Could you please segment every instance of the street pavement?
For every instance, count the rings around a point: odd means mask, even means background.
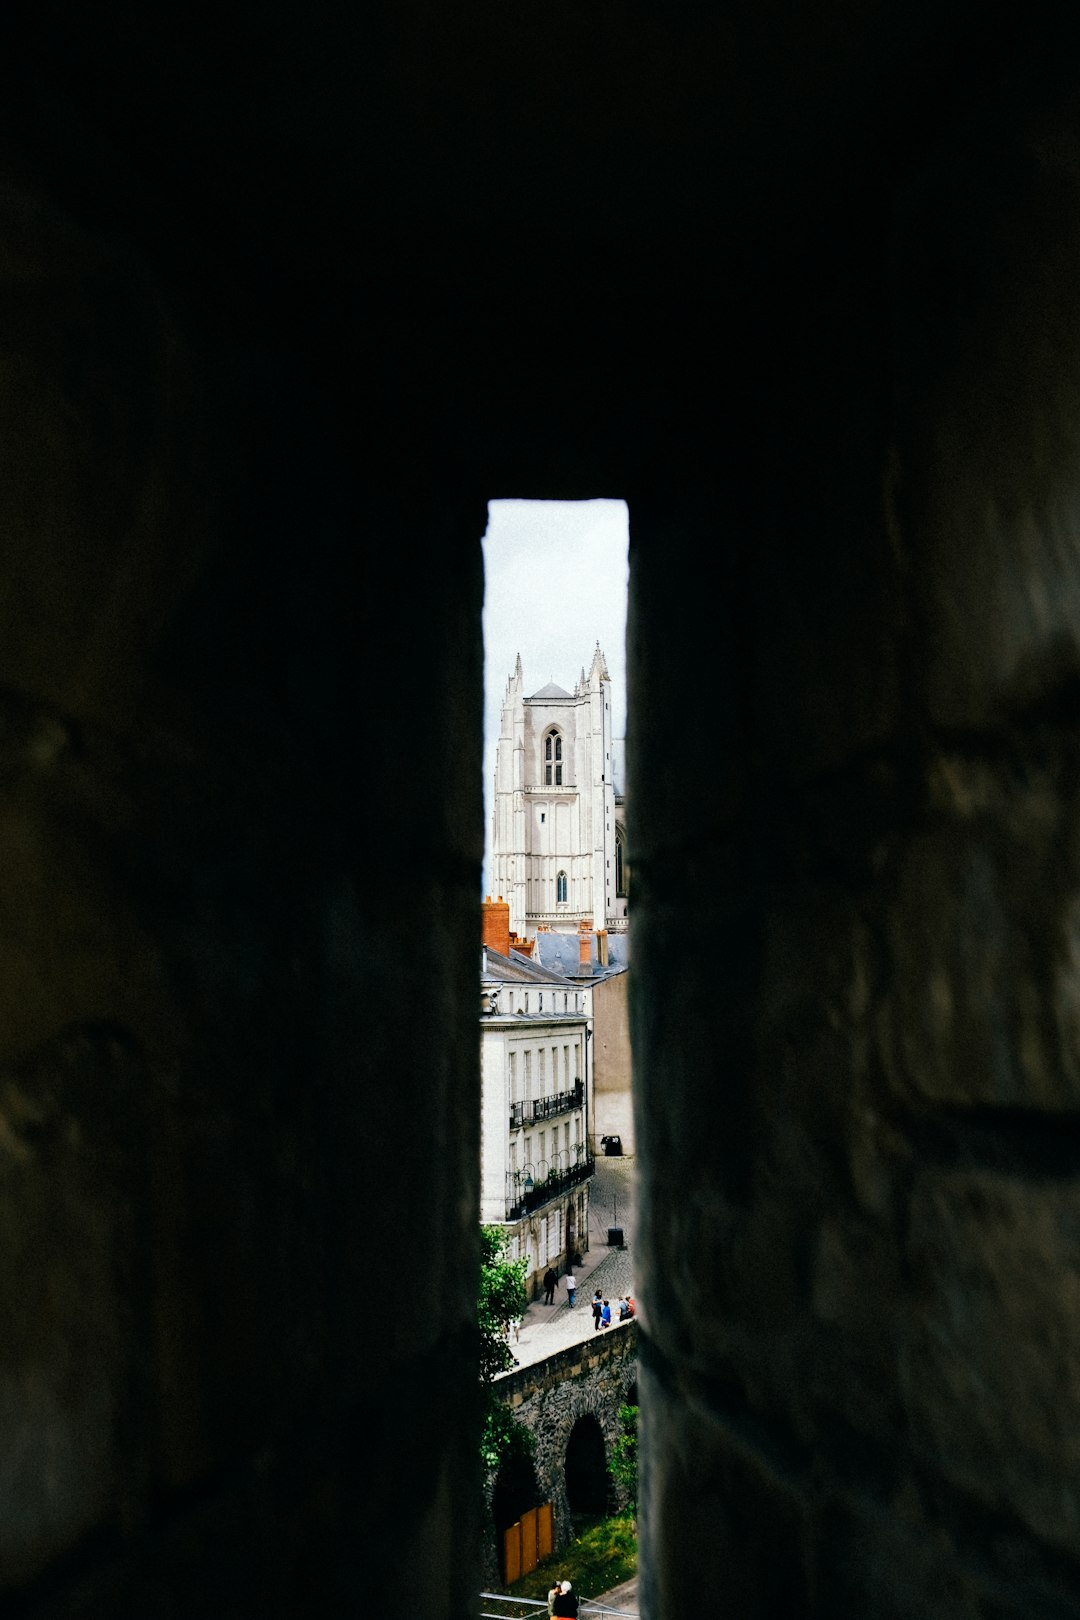
[[[582,1607],[591,1606],[592,1611],[602,1609],[600,1620],[603,1620],[603,1611],[610,1610],[616,1614],[637,1616],[638,1608],[638,1581],[636,1575],[629,1580],[610,1590],[595,1597],[583,1600]]]
[[[597,1286],[611,1303],[634,1289],[635,1159],[624,1156],[596,1158],[596,1172],[590,1184],[589,1250],[583,1252],[583,1265],[574,1269],[577,1285],[574,1308],[568,1306],[564,1278],[560,1277],[553,1306],[545,1305],[542,1297],[529,1303],[522,1320],[517,1340],[511,1339],[511,1349],[520,1366],[531,1365],[594,1334],[590,1301]],[[622,1249],[607,1245],[609,1227],[622,1227],[624,1243]]]
[[[517,1341],[511,1340],[511,1349],[520,1366],[530,1365],[595,1334],[590,1301],[597,1286],[613,1305],[619,1297],[634,1291],[635,1159],[625,1156],[599,1157],[590,1187],[589,1249],[583,1252],[583,1264],[575,1269],[577,1287],[574,1308],[569,1307],[561,1276],[553,1307],[545,1305],[542,1297],[529,1303],[522,1320]],[[637,1576],[609,1592],[588,1600],[590,1604],[607,1607],[634,1616],[637,1612]],[[624,1247],[618,1248],[607,1245],[609,1227],[622,1226]]]

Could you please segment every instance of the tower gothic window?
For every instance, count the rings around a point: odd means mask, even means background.
[[[555,731],[549,733],[545,739],[545,785],[562,785],[563,779],[563,748],[561,734]]]
[[[556,893],[557,903],[565,904],[567,900],[567,876],[565,871],[561,871],[557,874],[556,885]]]

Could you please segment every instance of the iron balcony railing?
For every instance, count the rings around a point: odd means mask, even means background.
[[[528,1100],[513,1102],[510,1106],[510,1129],[520,1128],[527,1124],[552,1118],[582,1108],[584,1092],[583,1083],[578,1078],[572,1090]]]
[[[542,1160],[534,1174],[530,1167],[507,1175],[506,1221],[519,1219],[561,1195],[566,1190],[593,1176],[595,1169],[595,1157],[582,1146],[574,1151],[573,1159],[563,1153],[550,1167]]]

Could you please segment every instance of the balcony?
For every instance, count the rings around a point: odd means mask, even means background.
[[[586,1180],[593,1175],[595,1168],[595,1157],[581,1145],[573,1149],[561,1153],[550,1163],[541,1160],[537,1167],[526,1165],[523,1170],[507,1173],[506,1204],[506,1221],[514,1221],[554,1200],[570,1188]]]
[[[510,1105],[509,1122],[510,1128],[514,1129],[540,1121],[544,1121],[581,1108],[584,1100],[584,1090],[582,1082],[578,1078],[572,1090],[531,1100],[515,1102]]]

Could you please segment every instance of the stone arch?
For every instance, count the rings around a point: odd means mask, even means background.
[[[608,1453],[604,1432],[596,1415],[590,1412],[579,1417],[568,1437],[564,1461],[565,1492],[571,1519],[583,1516],[599,1516],[606,1512],[612,1500],[612,1493],[607,1473]]]
[[[490,1527],[494,1537],[495,1556],[501,1566],[503,1533],[530,1508],[545,1500],[531,1456],[523,1448],[511,1452],[491,1479],[488,1500]]]
[[[515,1410],[518,1417],[536,1441],[534,1462],[542,1499],[553,1503],[555,1545],[566,1545],[572,1530],[572,1509],[566,1486],[567,1454],[573,1432],[584,1419],[594,1422],[600,1432],[605,1460],[610,1458],[612,1444],[622,1431],[618,1413],[631,1386],[636,1388],[636,1358],[632,1352],[623,1359],[607,1359],[586,1372],[550,1381],[550,1386],[532,1391]],[[624,1328],[612,1331],[621,1334],[628,1330]],[[612,1338],[612,1347],[620,1342]]]

